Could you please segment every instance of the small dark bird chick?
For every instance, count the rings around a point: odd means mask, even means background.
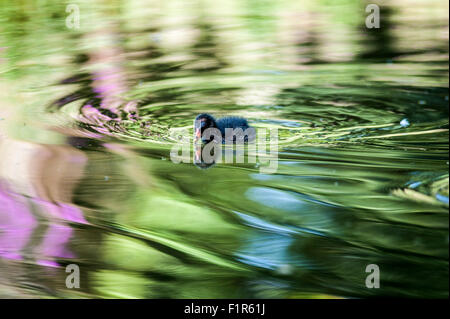
[[[253,141],[256,135],[254,128],[250,127],[246,119],[239,117],[225,117],[217,120],[209,114],[204,113],[197,116],[194,122],[195,140],[202,139],[203,142],[207,143],[213,140],[220,141],[223,143],[236,143]],[[235,130],[234,134],[227,137],[226,130],[227,128]],[[206,129],[218,129],[208,131],[204,134]],[[209,134],[211,131],[216,133]]]

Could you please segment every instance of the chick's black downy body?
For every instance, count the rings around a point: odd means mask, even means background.
[[[217,129],[216,133],[220,133],[220,138],[222,143],[236,143],[253,141],[255,137],[255,132],[254,128],[250,127],[246,119],[239,117],[235,117],[233,116],[221,118],[217,120],[209,114],[204,113],[197,116],[194,122],[194,128],[196,141],[201,138],[203,142],[207,143],[215,139],[219,142],[217,135],[216,136],[208,136],[210,132],[214,132],[214,130],[208,131],[204,134],[207,129]],[[233,130],[233,135],[227,134],[227,128]]]

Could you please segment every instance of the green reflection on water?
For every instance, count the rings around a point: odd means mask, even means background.
[[[448,9],[444,1],[424,1],[412,6],[409,0],[382,6],[382,29],[370,31],[364,27],[365,3],[353,1],[134,1],[0,1],[0,297],[207,298],[323,298],[389,296],[416,297],[448,297]],[[277,128],[280,136],[277,173],[262,174],[258,165],[219,163],[203,171],[191,163],[173,164],[169,150],[178,142],[170,136],[174,129],[191,131],[192,119],[204,110],[217,115],[242,115],[256,128]],[[76,262],[81,268],[81,290],[66,289],[64,265]],[[81,11],[81,29],[66,29],[66,3],[77,3]],[[378,264],[381,271],[381,289],[366,289],[367,264]]]

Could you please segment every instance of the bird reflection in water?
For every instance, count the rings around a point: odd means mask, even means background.
[[[221,155],[219,151],[218,152],[216,148],[206,148],[208,144],[210,143],[207,144],[195,144],[194,161],[194,165],[201,169],[208,169],[216,165],[216,163]],[[209,149],[209,155],[206,154]],[[215,143],[213,142],[209,142],[211,143]]]

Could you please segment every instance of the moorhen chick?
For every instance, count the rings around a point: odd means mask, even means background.
[[[195,141],[201,138],[204,143],[208,143],[213,140],[214,140],[214,136],[203,136],[204,131],[209,128],[214,128],[219,130],[222,138],[222,143],[230,142],[235,143],[241,141],[243,135],[243,142],[250,142],[254,140],[256,134],[254,128],[250,127],[246,119],[239,117],[232,116],[228,117],[224,117],[217,120],[211,115],[206,113],[198,115],[194,121]],[[242,129],[243,133],[240,134],[238,133],[230,137],[226,136],[225,128],[236,129]]]

